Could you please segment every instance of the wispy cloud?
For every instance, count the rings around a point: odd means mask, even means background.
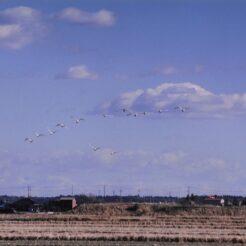
[[[89,12],[81,10],[77,8],[71,7],[64,9],[57,14],[55,15],[58,19],[71,23],[85,25],[109,26],[111,26],[115,23],[116,19],[114,14],[110,11],[106,10],[103,9],[96,12]]]
[[[44,36],[47,32],[47,27],[44,23],[41,12],[35,9],[28,7],[21,6],[19,7],[11,8],[4,10],[0,12],[0,46],[1,46],[13,49],[19,49],[31,43],[35,40],[37,40]]]
[[[189,82],[184,83],[164,83],[154,88],[140,89],[130,92],[124,93],[114,100],[102,104],[95,110],[106,113],[115,114],[119,114],[120,109],[125,108],[133,112],[147,111],[152,116],[160,109],[166,110],[165,117],[168,115],[177,115],[185,117],[223,117],[227,115],[246,115],[246,93],[240,94],[236,93],[232,94],[217,94],[205,89],[199,85]],[[178,104],[189,108],[184,115],[179,113],[174,109]]]
[[[165,75],[167,76],[176,74],[180,72],[181,71],[176,68],[177,67],[171,66],[166,66],[159,68],[155,69],[155,72],[158,74]]]
[[[66,71],[57,75],[56,76],[57,79],[74,79],[78,80],[87,79],[91,80],[99,78],[98,77],[98,75],[90,71],[87,67],[88,66],[82,65],[76,65],[78,66],[73,66],[71,67]]]
[[[116,19],[114,14],[110,11],[102,9],[96,12],[89,12],[83,11],[77,8],[66,8],[55,14],[50,14],[55,18],[48,18],[40,11],[36,9],[30,7],[24,6],[19,6],[0,11],[0,46],[12,49],[20,49],[32,43],[36,40],[38,40],[46,35],[48,31],[48,27],[47,23],[44,19],[51,20],[62,20],[66,22],[77,24],[86,25],[92,25],[105,27],[114,25]]]
[[[200,73],[204,71],[205,67],[202,65],[196,65],[193,67],[188,67],[182,68],[175,66],[167,65],[169,66],[162,66],[158,67],[153,70],[153,73],[159,75],[170,76],[184,74],[191,74]]]
[[[122,150],[114,156],[109,154],[114,148],[102,148],[101,151],[93,151],[89,149],[84,151],[59,151],[40,154],[36,157],[22,156],[7,152],[0,152],[0,169],[1,173],[0,184],[1,193],[6,192],[13,194],[19,194],[26,191],[26,185],[32,185],[34,194],[37,195],[51,194],[55,195],[70,191],[73,184],[76,187],[85,187],[90,193],[95,188],[95,184],[102,183],[128,185],[133,190],[137,183],[143,182],[141,189],[145,190],[151,187],[153,192],[168,184],[170,187],[184,184],[184,180],[189,180],[193,184],[199,183],[209,184],[210,189],[216,187],[226,180],[229,188],[231,184],[238,185],[243,178],[243,170],[245,169],[243,165],[236,167],[235,163],[231,164],[225,160],[211,156],[205,157],[199,156],[180,150],[157,152],[148,151],[142,149]],[[16,181],[14,185],[9,185],[14,178]],[[156,182],[154,185],[152,177],[156,177]]]
[[[216,158],[210,157],[212,158],[199,158],[195,156],[182,151],[174,151],[172,152],[164,152],[158,155],[154,156],[149,164],[150,165],[155,165],[162,166],[168,169],[169,168],[173,170],[176,170],[177,173],[182,173],[185,175],[189,175],[214,171],[223,171],[227,169],[228,165],[224,160]]]

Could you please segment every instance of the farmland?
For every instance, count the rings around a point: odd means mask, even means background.
[[[0,245],[93,245],[139,245],[173,245],[215,245],[219,243],[226,246],[235,243],[241,244],[246,243],[246,231],[245,208],[206,208],[188,209],[149,205],[133,205],[121,204],[115,205],[106,204],[102,205],[85,205],[72,212],[60,214],[16,214],[0,215]]]
[[[81,241],[75,240],[77,241],[71,240],[70,241],[64,240],[55,241],[41,240],[21,240],[23,241],[15,240],[8,240],[6,241],[0,241],[0,246],[5,246],[9,245],[14,246],[29,246],[27,245],[34,246],[218,246],[218,244],[219,243],[203,243],[201,242],[191,243],[183,242],[185,243],[167,242],[127,242],[105,241]],[[241,246],[242,244],[221,243],[223,244],[219,244],[221,246]]]

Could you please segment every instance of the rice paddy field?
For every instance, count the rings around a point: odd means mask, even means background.
[[[222,243],[221,244],[215,243],[186,243],[188,242],[180,243],[174,242],[170,243],[166,242],[129,242],[101,241],[72,241],[74,240],[67,241],[61,240],[57,241],[39,240],[25,240],[11,241],[5,240],[7,241],[0,241],[0,246],[5,246],[9,245],[14,246],[63,246],[219,246],[217,245],[226,246],[240,246],[243,244]]]
[[[172,246],[195,245],[200,246],[211,245],[221,245],[225,246],[234,245],[246,245],[246,218],[244,208],[235,211],[222,208],[205,208],[205,210],[191,211],[184,210],[156,208],[146,206],[135,209],[125,205],[109,208],[110,205],[103,205],[101,209],[97,207],[84,207],[70,213],[62,214],[16,214],[0,215],[0,246],[5,245],[89,245],[93,246],[96,245],[125,245],[156,245]]]

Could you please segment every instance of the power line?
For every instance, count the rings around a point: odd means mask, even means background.
[[[74,185],[38,185],[34,187],[28,184],[29,185],[8,185],[0,187],[0,193],[13,195],[13,192],[17,194],[22,194],[28,197],[35,195],[39,194],[40,196],[44,196],[44,194],[53,194],[53,196],[56,194],[60,194],[64,193],[70,195],[74,195]],[[195,186],[195,185],[192,186],[188,185],[178,189],[177,186],[169,187],[165,187],[161,189],[166,190],[166,194],[170,196],[176,196],[191,195],[191,191],[197,195],[222,195],[220,194],[227,195],[246,195],[246,189],[235,189],[228,187],[229,188],[213,187],[203,187],[199,185]],[[106,198],[108,188],[105,184],[101,186],[103,189],[95,191],[99,196],[102,195]],[[146,193],[139,189],[137,191],[139,196],[146,196]],[[82,194],[86,192],[84,190],[82,193],[82,187],[78,187],[75,191]],[[122,188],[119,187],[119,196],[121,197],[123,192]],[[116,185],[113,190],[113,195],[116,195],[116,191],[117,187]],[[131,194],[136,194],[136,190],[129,193]],[[151,196],[154,196],[153,192]]]

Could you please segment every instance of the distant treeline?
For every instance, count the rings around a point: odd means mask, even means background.
[[[121,202],[152,203],[184,203],[193,202],[197,204],[203,204],[205,199],[209,196],[203,195],[196,195],[192,194],[189,196],[183,197],[161,196],[141,196],[137,195],[133,196],[103,196],[85,195],[74,195],[78,205],[85,203],[106,203]],[[224,196],[215,196],[216,198],[221,199],[223,198],[227,203],[233,205],[237,205],[241,202],[241,205],[246,205],[246,197],[244,196],[222,195]],[[58,199],[61,197],[67,197],[61,194],[60,196],[48,197],[31,197],[32,200],[39,204],[44,204],[50,201]],[[0,198],[0,203],[12,203],[24,197],[14,196],[2,195]]]

